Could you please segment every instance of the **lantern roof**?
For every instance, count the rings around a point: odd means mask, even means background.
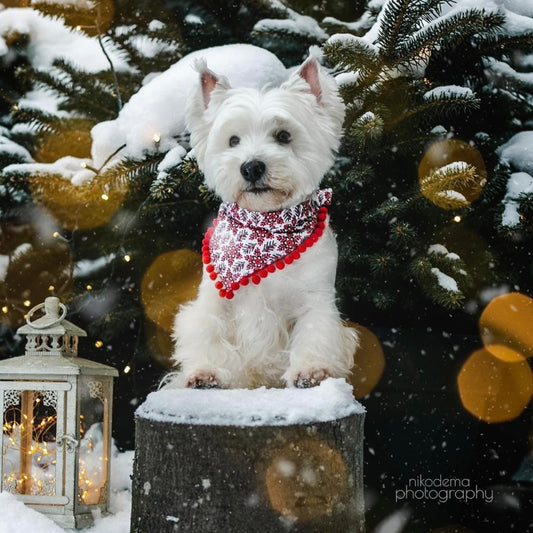
[[[0,380],[9,379],[9,376],[49,376],[95,375],[106,376],[118,376],[118,371],[113,367],[94,361],[78,357],[73,357],[53,355],[24,355],[0,361]]]
[[[66,308],[57,297],[47,297],[44,302],[36,306],[28,312],[26,325],[20,327],[16,332],[20,334],[30,334],[37,335],[48,334],[52,335],[87,336],[87,332],[65,319],[66,313]],[[44,307],[45,315],[35,320],[30,320],[34,312]]]

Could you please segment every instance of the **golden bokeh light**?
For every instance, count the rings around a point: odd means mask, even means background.
[[[266,486],[269,499],[272,506],[277,512],[288,518],[299,521],[307,521],[331,514],[346,492],[348,481],[346,466],[340,453],[324,442],[308,439],[288,444],[281,450],[272,461],[266,471]]]
[[[185,249],[167,252],[157,257],[144,275],[141,285],[141,296],[146,315],[154,322],[169,333],[172,329],[175,316],[180,305],[195,298],[199,284],[201,280],[203,267],[201,257],[198,253]]]
[[[483,189],[487,179],[487,170],[482,156],[479,151],[467,143],[457,139],[446,139],[432,144],[425,153],[419,164],[418,175],[422,194],[436,205],[444,209],[454,209],[467,206],[478,198]],[[443,173],[445,167],[449,172],[453,169],[462,170],[457,178]],[[472,171],[468,171],[466,167]]]
[[[514,357],[523,357],[527,358],[533,356],[533,299],[516,291],[498,296],[490,301],[484,310],[479,320],[480,334],[485,348],[498,357],[508,361],[514,352]]]
[[[89,158],[91,153],[92,139],[90,131],[93,125],[90,121],[78,119],[73,124],[65,124],[65,126],[57,131],[42,134],[39,138],[38,143],[38,148],[35,155],[35,161],[43,163],[52,163],[65,156],[70,156],[80,158]]]
[[[32,195],[36,202],[44,207],[54,218],[60,226],[69,231],[80,230],[89,230],[107,224],[120,207],[124,199],[127,188],[125,184],[119,186],[122,188],[111,187],[107,179],[96,177],[83,185],[74,185],[68,180],[60,176],[52,175],[34,175],[29,178]],[[107,194],[108,200],[101,199],[103,194]]]
[[[385,366],[385,359],[383,349],[381,343],[374,333],[363,326],[348,321],[347,325],[356,329],[359,335],[359,339],[360,345],[354,356],[354,365],[349,380],[353,388],[355,398],[360,399],[372,392],[382,376]]]
[[[167,370],[172,369],[174,363],[171,358],[173,351],[173,342],[170,332],[160,327],[150,320],[145,320],[145,330],[147,341],[147,347],[153,360]]]
[[[60,297],[63,301],[67,300],[73,283],[73,275],[74,263],[71,252],[67,246],[62,243],[54,242],[48,246],[38,247],[29,246],[26,250],[14,256],[8,265],[4,280],[0,285],[0,291],[5,302],[1,302],[6,317],[13,328],[19,327],[25,320],[24,316],[33,305],[43,301],[46,297],[50,296],[49,287],[54,285],[54,295]]]
[[[533,394],[533,375],[527,361],[506,362],[494,356],[484,348],[472,353],[461,369],[458,376],[458,385],[461,401],[466,410],[476,417],[488,423],[496,423],[511,420],[519,416],[529,403]]]

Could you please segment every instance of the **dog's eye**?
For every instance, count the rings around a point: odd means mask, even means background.
[[[284,130],[280,130],[282,131],[277,132],[275,136],[276,140],[281,144],[286,144],[290,143],[291,139],[291,135],[288,131]]]
[[[234,147],[238,145],[240,142],[240,138],[236,136],[231,136],[229,140],[229,145],[230,147]]]

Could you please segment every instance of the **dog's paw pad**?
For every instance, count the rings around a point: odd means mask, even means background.
[[[299,374],[294,381],[295,387],[300,388],[308,388],[316,386],[329,377],[329,375],[327,371],[323,369],[319,369],[315,370],[312,370],[308,372],[303,372]]]
[[[186,383],[186,387],[190,388],[199,389],[210,389],[221,388],[221,386],[216,375],[210,372],[197,372],[188,379]]]

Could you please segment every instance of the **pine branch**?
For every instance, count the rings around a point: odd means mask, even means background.
[[[389,66],[397,66],[401,64],[418,63],[424,60],[429,51],[436,51],[437,47],[440,53],[453,47],[457,47],[461,42],[479,33],[487,34],[495,31],[504,23],[503,15],[492,13],[486,14],[483,10],[470,9],[472,10],[458,12],[442,18],[436,19],[407,38],[385,57],[391,59]]]

